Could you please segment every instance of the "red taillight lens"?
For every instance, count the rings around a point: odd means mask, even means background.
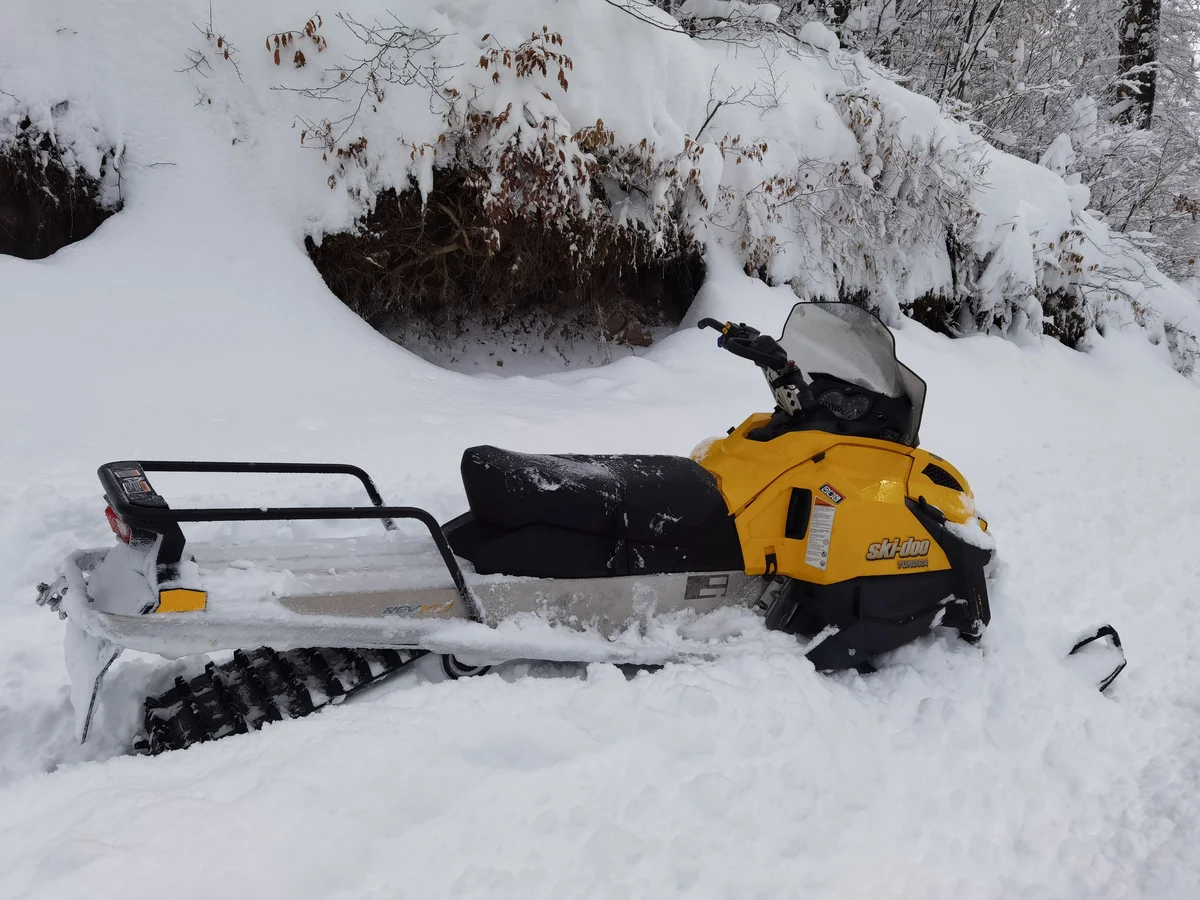
[[[105,512],[106,517],[113,533],[123,542],[129,543],[131,538],[131,530],[129,526],[120,519],[111,506],[107,506]]]

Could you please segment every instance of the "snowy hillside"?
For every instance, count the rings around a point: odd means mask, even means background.
[[[1088,211],[1088,187],[1060,177],[1074,155],[1066,134],[1038,166],[999,152],[939,112],[936,103],[900,88],[862,55],[842,52],[834,35],[814,21],[785,43],[690,39],[667,14],[631,0],[533,0],[501,5],[473,0],[380,6],[377,0],[354,0],[320,18],[287,3],[150,6],[131,1],[111,4],[68,3],[46,12],[6,11],[8,31],[23,34],[23,43],[0,63],[0,147],[27,116],[32,132],[50,134],[81,169],[99,176],[103,151],[118,159],[101,177],[130,207],[165,202],[175,178],[229,192],[227,216],[247,205],[280,235],[321,237],[347,229],[387,191],[416,185],[426,199],[450,166],[475,166],[492,179],[491,200],[502,206],[511,200],[504,160],[507,153],[547,155],[545,183],[526,186],[516,203],[559,222],[576,215],[638,222],[661,244],[682,227],[706,245],[726,245],[750,268],[808,298],[864,294],[890,324],[916,303],[945,303],[953,312],[948,329],[1037,336],[1048,330],[1067,343],[1087,345],[1113,328],[1138,327],[1182,371],[1195,359],[1195,298],[1165,278],[1142,252]],[[604,203],[591,196],[592,180],[602,183]],[[216,266],[199,245],[196,263]],[[137,54],[115,51],[133,41]]]
[[[1200,560],[1193,548],[1200,488],[1200,392],[1175,370],[1154,321],[1187,314],[1186,297],[1170,284],[1147,292],[1161,312],[1142,330],[1113,302],[1106,335],[1081,354],[1050,340],[948,339],[894,315],[898,355],[930,384],[921,442],[966,472],[999,545],[991,627],[979,649],[938,634],[900,651],[879,674],[820,676],[796,650],[771,643],[759,654],[625,678],[614,667],[507,669],[479,679],[447,684],[424,672],[304,721],[154,759],[126,756],[143,697],[189,665],[128,654],[110,674],[98,741],[75,745],[58,618],[33,605],[34,589],[72,549],[111,541],[94,469],[104,461],[135,457],[347,461],[369,469],[389,502],[421,504],[443,519],[464,509],[457,469],[462,448],[484,442],[535,452],[681,452],[771,403],[759,373],[689,327],[611,365],[542,376],[465,376],[423,361],[380,336],[329,293],[302,248],[304,234],[350,223],[357,203],[290,126],[302,99],[268,87],[298,74],[276,70],[261,38],[312,13],[293,4],[213,5],[240,54],[241,75],[219,68],[205,81],[181,72],[208,11],[200,4],[61,4],[0,9],[0,30],[22,36],[0,55],[0,89],[46,108],[70,97],[78,128],[124,146],[123,209],[90,237],[39,263],[0,256],[0,828],[0,897],[33,897],[614,897],[1183,898],[1200,896],[1200,711]],[[576,68],[561,108],[574,125],[600,117],[621,134],[677,141],[703,123],[713,65],[758,67],[730,48],[696,50],[642,35],[602,3],[530,3],[529,21],[500,20],[508,5],[456,0],[421,13],[471,47],[489,28],[513,45],[541,23],[564,33]],[[1034,277],[1015,244],[1047,242],[1072,215],[1071,191],[1049,171],[997,156],[990,199],[1012,238],[1013,277]],[[778,334],[795,295],[743,275],[733,248],[712,245],[708,282],[685,324],[706,315],[743,320]],[[823,95],[830,65],[817,49],[786,96],[814,114],[776,113],[774,152],[789,153],[841,125]],[[1131,665],[1103,696],[1062,661],[1077,634],[1104,620],[1120,629]],[[173,498],[248,503],[349,499],[340,482],[217,483],[216,497],[181,477]],[[880,82],[915,131],[941,127],[930,104]],[[437,137],[421,104],[386,113],[412,123],[411,143]],[[314,524],[253,533],[281,537],[348,530]],[[609,65],[604,40],[618,41],[639,72]],[[936,278],[936,256],[915,252],[908,275]],[[895,251],[897,302],[908,289]]]

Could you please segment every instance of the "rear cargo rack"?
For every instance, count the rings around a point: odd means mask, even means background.
[[[473,619],[483,622],[482,609],[470,589],[441,525],[428,511],[417,507],[392,507],[385,504],[375,484],[366,471],[354,465],[339,464],[198,461],[120,461],[103,464],[97,472],[109,504],[122,521],[137,533],[163,536],[156,559],[161,578],[170,578],[181,560],[186,541],[178,524],[188,522],[379,519],[387,530],[397,530],[396,519],[416,520],[425,526],[434,542],[461,598]],[[331,474],[352,476],[361,483],[371,502],[371,506],[268,507],[200,508],[172,509],[146,478],[147,472],[298,474]]]

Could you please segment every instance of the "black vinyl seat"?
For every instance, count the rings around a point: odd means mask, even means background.
[[[446,525],[454,552],[472,561],[479,572],[548,577],[585,577],[672,572],[730,571],[742,568],[741,550],[734,522],[712,475],[691,459],[669,456],[630,456],[528,455],[483,445],[465,451],[460,469],[471,512]]]

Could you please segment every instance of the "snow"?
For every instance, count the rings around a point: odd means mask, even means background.
[[[1063,133],[1058,136],[1045,151],[1039,161],[1040,165],[1060,175],[1064,175],[1075,162],[1076,154],[1069,134]]]
[[[943,527],[952,534],[970,545],[994,552],[997,548],[995,541],[992,536],[983,530],[977,518],[973,516],[965,523],[961,525],[950,521],[943,523]]]
[[[341,11],[363,24],[398,21],[426,31],[433,46],[414,59],[479,112],[520,110],[480,152],[481,164],[493,164],[503,137],[529,142],[543,120],[559,136],[602,122],[621,148],[647,143],[647,162],[659,167],[642,194],[607,183],[618,216],[636,217],[654,229],[664,201],[677,202],[703,242],[739,247],[776,280],[813,299],[869,288],[888,324],[899,322],[902,307],[929,293],[952,295],[957,288],[944,236],[950,223],[987,276],[978,313],[985,329],[1039,336],[1044,325],[1031,289],[1068,291],[1086,299],[1088,325],[1097,332],[1137,326],[1181,368],[1194,350],[1188,334],[1197,332],[1195,300],[1085,208],[1089,194],[1048,169],[995,151],[960,123],[949,121],[932,101],[901,88],[862,56],[839,50],[836,36],[818,23],[807,23],[787,53],[746,39],[694,41],[665,12],[636,0],[523,0],[520,5],[451,0],[436,8],[411,0],[385,7],[377,0],[349,0]],[[212,9],[213,30],[238,48],[227,61],[181,6],[146,7],[135,0],[116,0],[100,13],[82,0],[70,0],[50,14],[10,13],[9,31],[26,35],[20,51],[5,56],[0,107],[33,114],[91,170],[109,145],[122,150],[119,192],[133,202],[145,202],[139,186],[188,172],[210,172],[231,195],[226,211],[252,205],[265,222],[286,222],[285,239],[344,230],[390,188],[430,190],[448,153],[435,157],[453,119],[425,83],[387,83],[384,99],[365,104],[351,121],[362,91],[336,88],[339,65],[353,69],[368,51],[333,13],[320,29],[328,45],[320,52],[304,37],[307,65],[274,64],[261,36],[300,26],[311,11],[217,2]],[[499,46],[515,48],[543,26],[563,35],[561,50],[574,61],[566,90],[553,75],[520,79],[508,70],[480,69],[476,61]],[[778,5],[692,0],[699,16],[721,9],[738,19],[775,17]],[[1095,111],[1082,104],[1066,124],[1079,153],[1093,138]],[[316,145],[324,119],[333,119],[340,150],[366,139],[364,153],[344,159]],[[786,202],[764,188],[772,179],[797,180],[799,192]],[[568,206],[587,193],[588,186],[563,175],[560,193]],[[290,276],[260,271],[259,276],[277,292],[292,290]],[[467,346],[460,355],[465,369],[495,364]],[[144,36],[136,58],[113,51],[132,34]],[[1120,288],[1131,273],[1146,292],[1132,299]],[[735,141],[767,149],[757,159],[733,150]],[[156,202],[180,200],[167,189],[155,188]],[[197,2],[192,19],[205,24],[210,13]],[[563,151],[578,161],[579,147],[572,139]],[[1047,162],[1061,169],[1062,152],[1048,155]],[[582,354],[604,359],[604,345]],[[199,54],[209,62],[187,72]],[[979,327],[965,315],[961,327]]]
[[[125,653],[108,674],[91,744],[75,744],[59,618],[33,604],[35,589],[71,550],[111,541],[94,469],[106,460],[160,457],[353,462],[370,470],[388,502],[423,505],[443,519],[461,512],[460,451],[483,442],[534,453],[680,453],[771,403],[758,372],[691,327],[606,366],[540,375],[471,375],[446,370],[396,347],[328,294],[300,247],[303,232],[350,216],[350,199],[325,187],[319,155],[301,155],[271,94],[220,75],[219,115],[196,107],[192,80],[176,73],[205,7],[131,4],[30,6],[0,10],[4,31],[21,34],[0,60],[0,86],[36,103],[77,95],[125,146],[124,209],[90,238],[40,262],[0,259],[0,721],[0,897],[391,897],[400,894],[475,897],[743,896],[1025,898],[1170,898],[1199,896],[1200,564],[1194,545],[1200,482],[1200,393],[1137,328],[1111,328],[1082,354],[1049,341],[943,337],[897,319],[897,354],[929,383],[921,441],[967,475],[999,551],[991,586],[993,623],[978,649],[940,632],[896,652],[878,674],[822,676],[777,634],[715,661],[681,664],[628,679],[615,667],[512,664],[489,676],[450,683],[422,670],[318,716],[150,760],[124,756],[145,696],[203,665]],[[1050,172],[996,155],[986,241],[1061,228],[1067,187]],[[613,69],[614,92],[639,98],[612,121],[631,133],[651,120],[671,134],[685,129],[669,112],[687,94],[702,114],[708,80],[669,76],[696,56],[685,44],[657,56],[631,35],[628,58],[646,58],[656,80]],[[750,279],[716,247],[710,253],[710,281],[687,319],[730,318],[778,335],[794,297]],[[213,498],[195,476],[155,482],[173,501],[239,504],[354,500],[356,486],[331,479],[218,485]],[[1120,630],[1130,667],[1102,696],[1063,658],[1082,628],[1109,620]],[[277,77],[252,50],[260,36],[312,12],[218,5],[250,70]],[[308,539],[356,533],[349,524],[199,525],[200,539]],[[595,4],[559,3],[561,20],[604,21]],[[576,63],[602,67],[602,47],[575,42]],[[580,83],[578,121],[603,99]],[[835,120],[811,116],[794,126],[806,136]]]
[[[802,42],[829,52],[834,52],[840,48],[840,42],[836,34],[826,26],[816,21],[810,21],[801,27],[797,35],[798,39]]]
[[[65,660],[70,682],[70,701],[74,716],[75,737],[86,740],[98,697],[96,689],[98,679],[102,678],[121,652],[121,648],[104,639],[85,632],[73,621],[68,619],[65,628],[63,647]]]
[[[356,346],[318,382],[274,383],[259,353],[224,352],[222,369],[189,374],[172,345],[147,340],[136,362],[100,365],[112,340],[74,347],[59,375],[4,395],[5,441],[0,553],[6,654],[0,659],[1,895],[158,897],[168,876],[175,897],[205,896],[229,888],[295,896],[383,896],[401,889],[470,896],[805,892],[833,896],[1191,896],[1200,875],[1192,856],[1200,779],[1188,748],[1196,731],[1198,561],[1191,549],[1199,457],[1197,391],[1134,336],[1115,335],[1084,356],[1051,343],[1023,348],[986,336],[951,342],[911,324],[896,333],[900,356],[930,382],[922,441],[967,473],[999,546],[1001,569],[991,587],[995,620],[979,650],[940,634],[904,650],[878,675],[821,677],[792,649],[777,646],[707,664],[679,665],[629,681],[602,665],[579,677],[521,677],[523,667],[453,685],[419,677],[302,722],[156,759],[110,758],[136,722],[138,693],[169,681],[178,667],[129,654],[115,665],[102,700],[101,744],[78,751],[73,744],[58,619],[33,605],[31,588],[74,545],[105,542],[107,530],[91,472],[101,459],[170,454],[351,460],[368,466],[389,501],[427,504],[444,517],[461,510],[456,453],[481,438],[524,449],[685,452],[694,439],[769,403],[758,373],[716,350],[702,332],[686,331],[606,368],[539,378],[476,379],[439,371],[375,337],[350,316],[288,320],[306,355]],[[1084,624],[1111,619],[1121,631],[1132,664],[1106,697],[1095,693],[1061,657]],[[778,333],[791,301],[732,270],[718,270],[695,315],[739,316]],[[43,265],[5,261],[10,284],[53,277],[57,302],[90,309],[93,295],[63,289],[87,242]],[[106,396],[147,366],[181,375],[141,388],[136,417],[78,403],[81,389]],[[51,411],[88,419],[84,440],[21,446],[21,402],[41,408],[29,428],[68,428]],[[257,296],[238,319],[246,347],[276,348],[279,324]],[[153,222],[129,234],[165,265],[183,262],[191,248],[157,238]],[[293,258],[235,219],[230,238],[281,263]],[[180,329],[179,305],[145,303],[143,329]],[[231,418],[250,383],[270,402]],[[311,308],[338,314],[337,302],[313,286]],[[20,347],[8,340],[2,359],[11,384]],[[139,877],[130,879],[127,854],[136,852]],[[448,840],[466,821],[470,840]],[[328,830],[329,817],[359,826]],[[388,385],[420,386],[398,397]]]
[[[741,0],[685,0],[680,7],[680,13],[685,16],[692,16],[702,18],[714,18],[733,19],[739,17],[755,18],[772,24],[778,20],[781,10],[779,6],[769,3],[748,3]]]

